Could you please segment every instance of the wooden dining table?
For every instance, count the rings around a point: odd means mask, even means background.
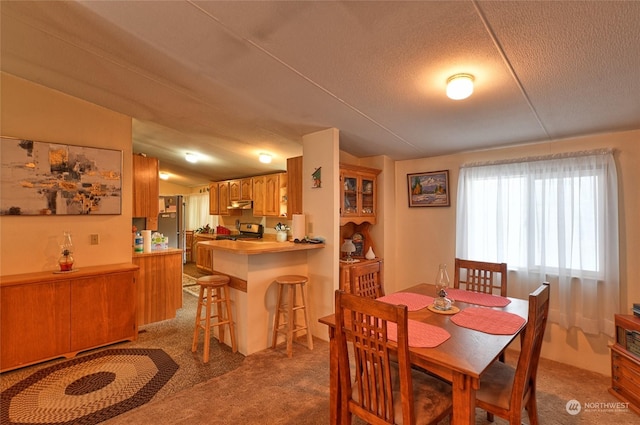
[[[453,409],[451,420],[451,425],[475,424],[476,391],[479,387],[480,375],[497,359],[499,355],[517,336],[525,327],[528,314],[528,301],[509,297],[510,303],[504,307],[486,307],[515,314],[525,319],[523,324],[513,334],[499,335],[482,332],[457,325],[451,321],[453,315],[434,312],[427,308],[409,312],[409,319],[418,321],[439,327],[450,333],[450,338],[434,348],[409,347],[411,363],[422,368],[452,384]],[[340,424],[340,394],[337,343],[335,336],[335,314],[319,318],[319,322],[328,326],[330,345],[330,415],[332,424]],[[435,285],[427,284],[420,284],[400,291],[436,297]],[[466,308],[480,306],[453,300],[453,305],[462,311]]]

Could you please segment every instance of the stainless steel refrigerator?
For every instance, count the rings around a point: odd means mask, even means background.
[[[159,200],[159,207],[160,212],[158,218],[158,227],[157,231],[168,237],[168,246],[171,248],[183,249],[183,263],[186,263],[186,253],[184,252],[185,242],[185,205],[181,194],[174,196],[161,196]]]

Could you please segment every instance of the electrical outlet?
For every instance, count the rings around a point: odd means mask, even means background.
[[[309,222],[308,225],[308,230],[309,234],[312,234],[313,232],[313,223]]]
[[[90,244],[93,245],[98,245],[99,243],[99,235],[97,234],[91,234],[90,237]]]

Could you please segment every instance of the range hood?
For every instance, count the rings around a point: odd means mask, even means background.
[[[227,209],[232,210],[245,210],[252,209],[252,201],[233,201],[232,200],[231,205],[227,206]]]

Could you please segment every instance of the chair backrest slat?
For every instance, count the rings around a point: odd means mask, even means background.
[[[453,288],[462,289],[475,292],[479,292],[504,296],[507,296],[507,263],[496,263],[467,260],[456,258],[455,264]]]
[[[378,298],[385,295],[383,281],[383,265],[382,260],[357,266],[352,268],[350,276],[350,292],[356,295],[369,298]]]
[[[393,385],[395,376],[399,374],[401,399],[403,403],[402,417],[405,424],[416,423],[413,408],[413,388],[410,368],[407,333],[408,327],[408,318],[407,307],[403,305],[394,305],[351,294],[338,290],[336,294],[336,338],[338,346],[342,405],[346,406],[343,416],[347,411],[354,413],[368,422],[374,424],[394,423],[395,418]],[[389,340],[388,323],[395,323],[397,327],[397,342]],[[397,372],[392,372],[392,353],[397,351]],[[352,343],[353,361],[350,361],[346,342]],[[355,366],[355,375],[350,371]],[[352,375],[356,377],[352,384]]]
[[[527,396],[528,391],[535,382],[544,334],[546,326],[549,308],[549,283],[545,281],[542,285],[529,295],[529,303],[528,322],[522,336],[521,350],[516,369],[516,373],[512,389],[511,402],[511,412],[517,412],[519,415],[522,410],[523,403]]]

